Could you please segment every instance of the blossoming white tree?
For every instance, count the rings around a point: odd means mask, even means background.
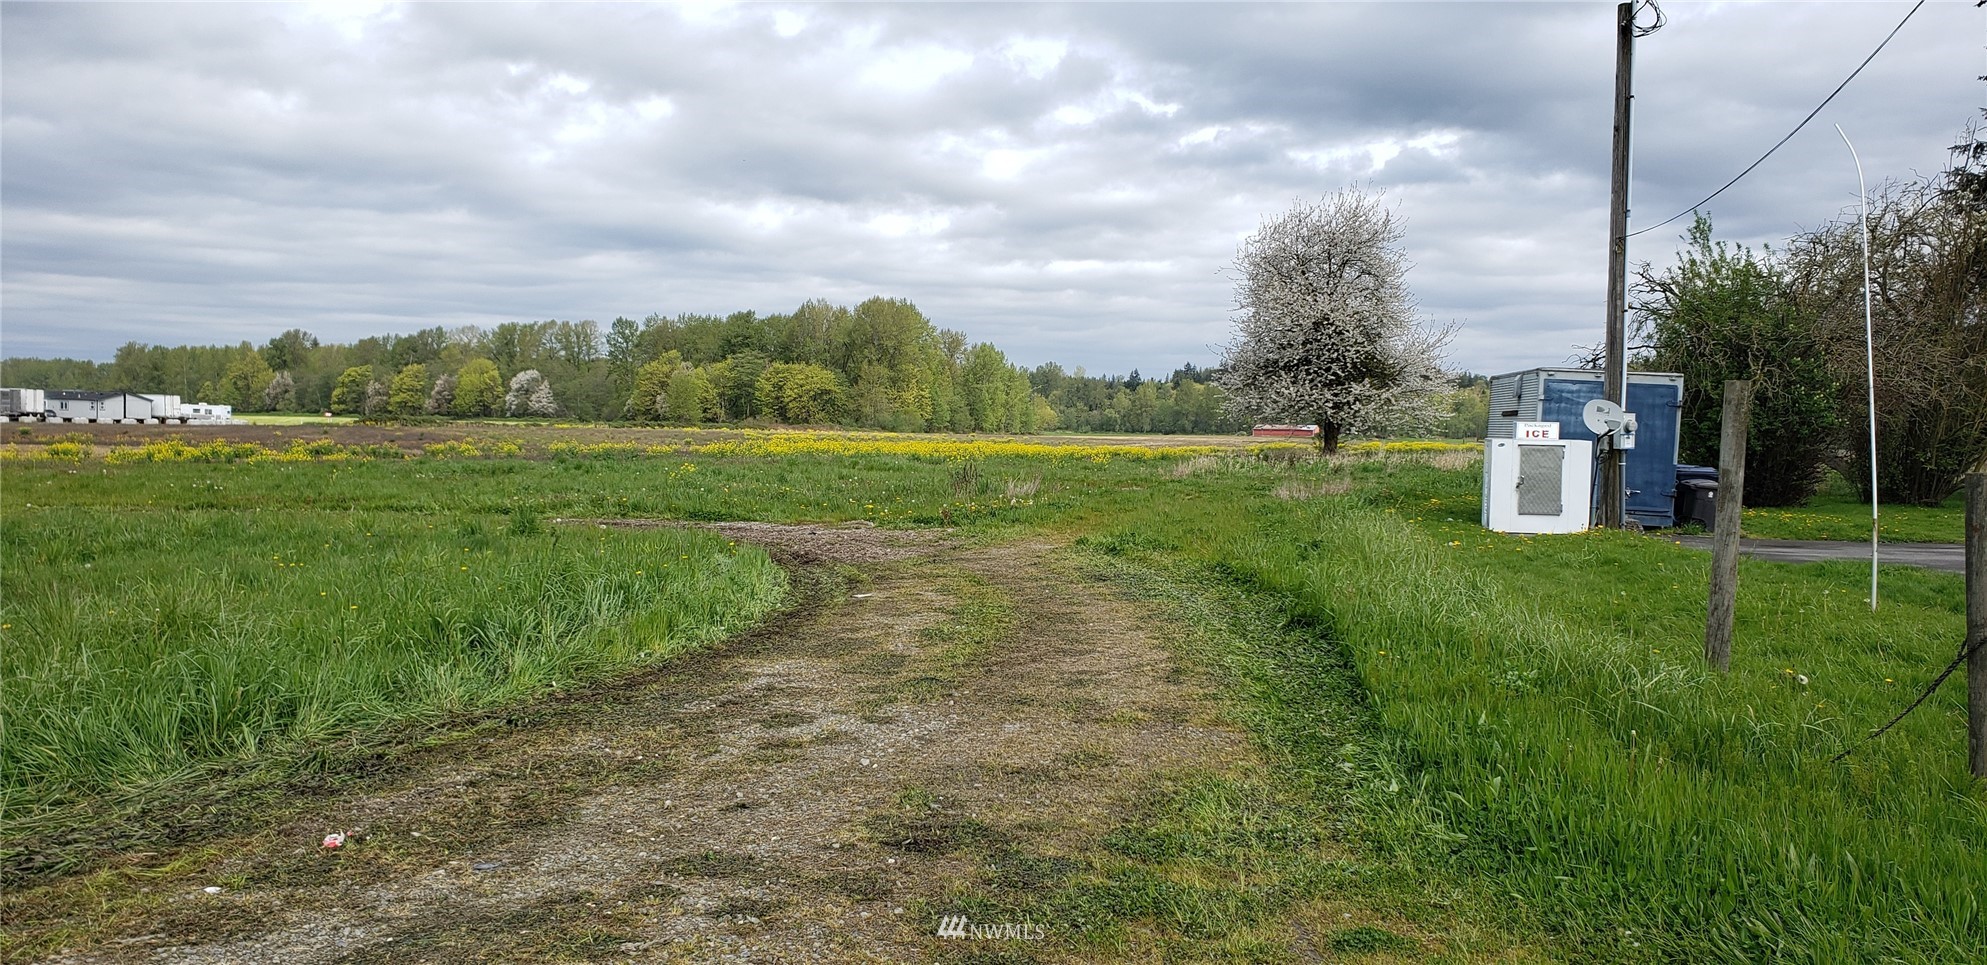
[[[549,383],[537,369],[528,369],[515,374],[509,384],[509,389],[505,397],[505,410],[507,415],[551,416],[557,414],[557,405]]]
[[[1282,216],[1266,222],[1240,246],[1233,267],[1236,278],[1236,337],[1226,349],[1220,381],[1236,414],[1258,422],[1316,423],[1319,427],[1318,446],[1325,452],[1335,451],[1343,433],[1414,427],[1436,418],[1435,394],[1443,387],[1439,359],[1455,328],[1418,325],[1415,301],[1404,280],[1409,265],[1401,248],[1402,226],[1377,198],[1349,188],[1315,202],[1299,201]]]

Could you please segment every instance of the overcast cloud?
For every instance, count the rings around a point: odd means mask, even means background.
[[[784,312],[815,296],[850,304],[875,293],[912,299],[938,324],[996,344],[1023,365],[1052,360],[1102,373],[1210,362],[1228,337],[1232,285],[1222,272],[1240,239],[1291,202],[1357,183],[1386,193],[1407,221],[1412,284],[1430,318],[1463,322],[1449,365],[1487,373],[1554,363],[1602,337],[1614,4],[1012,5],[316,5],[8,3],[1,7],[0,353],[108,358],[120,343],[261,342],[291,326],[337,341],[431,326],[742,310]],[[1634,200],[1637,226],[1665,218],[1734,175],[1833,89],[1910,7],[1901,3],[1675,4],[1667,26],[1637,47]],[[1710,207],[1721,236],[1774,243],[1855,203],[1854,169],[1831,124],[1848,129],[1873,180],[1934,172],[1983,99],[1987,13],[1970,2],[1928,3],[1859,79],[1778,156]],[[1635,239],[1633,259],[1668,260],[1684,223]]]

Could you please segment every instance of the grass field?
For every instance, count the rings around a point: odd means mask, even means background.
[[[690,532],[580,530],[551,521],[615,516],[956,526],[971,539],[1062,538],[1184,618],[1222,624],[1231,610],[1276,624],[1231,633],[1193,658],[1221,672],[1260,738],[1282,748],[1293,775],[1379,767],[1391,789],[1360,799],[1360,830],[1404,877],[1504,897],[1577,960],[1975,961],[1987,927],[1987,792],[1964,773],[1960,688],[1950,685],[1894,731],[1837,765],[1827,759],[1897,712],[1950,657],[1964,632],[1959,577],[1892,566],[1882,571],[1884,610],[1868,613],[1856,565],[1744,563],[1732,673],[1709,674],[1699,658],[1707,558],[1665,542],[1615,532],[1527,539],[1480,530],[1475,456],[1434,446],[1313,461],[1297,450],[1128,449],[909,439],[885,446],[851,438],[701,433],[699,443],[475,444],[415,451],[341,448],[127,452],[26,447],[0,464],[7,822],[85,821],[79,805],[221,761],[248,762],[400,716],[490,705],[709,640],[756,617],[780,591],[766,558]],[[1342,661],[1384,736],[1379,746],[1349,746],[1318,738],[1308,707],[1330,661]],[[1300,799],[1275,812],[1278,825],[1329,819]],[[1344,793],[1341,784],[1298,781],[1312,796]],[[646,563],[675,556],[667,575]]]
[[[1742,527],[1746,537],[1819,540],[1869,541],[1871,528],[1871,514],[1868,502],[1859,499],[1853,487],[1840,476],[1831,472],[1821,491],[1803,507],[1745,509]],[[1938,506],[1881,505],[1878,530],[1881,541],[1959,543],[1964,541],[1963,493],[1956,493]]]
[[[491,706],[722,637],[748,626],[779,601],[784,579],[764,554],[694,530],[570,532],[500,494],[452,511],[448,480],[392,463],[338,461],[241,465],[89,462],[56,444],[59,459],[8,463],[0,528],[1,721],[0,806],[9,817],[135,785],[180,779],[187,771],[346,733],[356,727]],[[369,476],[379,485],[341,494],[351,476]]]

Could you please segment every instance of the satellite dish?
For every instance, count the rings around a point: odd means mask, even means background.
[[[1607,399],[1595,399],[1587,402],[1583,410],[1583,419],[1585,426],[1597,436],[1607,435],[1619,431],[1627,419],[1621,406]]]

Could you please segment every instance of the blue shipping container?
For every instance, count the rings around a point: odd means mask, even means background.
[[[1626,514],[1648,527],[1673,527],[1683,376],[1673,373],[1629,372],[1626,410],[1636,415],[1638,427],[1636,446],[1626,457]],[[1583,413],[1586,402],[1603,397],[1604,377],[1600,369],[1540,368],[1496,376],[1491,379],[1489,435],[1494,438],[1510,438],[1518,421],[1558,422],[1562,438],[1596,440],[1596,435],[1585,427]]]

